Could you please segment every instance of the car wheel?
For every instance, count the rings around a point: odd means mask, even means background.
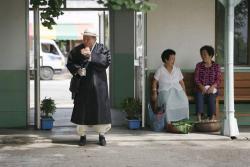
[[[52,68],[48,67],[41,67],[40,74],[40,78],[43,80],[52,80],[53,78],[54,72]]]

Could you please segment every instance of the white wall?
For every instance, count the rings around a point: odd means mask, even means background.
[[[150,0],[158,5],[154,11],[148,12],[147,19],[147,47],[148,65],[148,69],[156,69],[162,63],[160,56],[163,50],[167,48],[173,48],[176,52],[176,65],[184,69],[194,69],[197,62],[201,60],[200,58],[199,51],[200,47],[206,44],[214,46],[215,40],[215,0]]]
[[[26,22],[27,24],[26,11],[25,4],[26,4],[25,0],[1,0],[0,11],[0,46],[0,70],[26,70]]]

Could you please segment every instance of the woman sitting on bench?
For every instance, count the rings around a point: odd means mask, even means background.
[[[218,91],[217,90],[219,86],[221,79],[221,73],[220,66],[213,61],[212,59],[214,55],[214,51],[213,47],[209,46],[205,45],[207,46],[203,46],[200,50],[200,54],[202,59],[202,62],[200,62],[196,65],[195,72],[196,95],[195,101],[197,117],[198,121],[201,121],[201,116],[204,112],[204,102],[207,101],[208,108],[207,111],[207,115],[210,120],[214,120],[215,119],[216,103],[216,96],[218,95]]]
[[[174,66],[175,60],[175,56],[176,54],[174,50],[168,49],[162,53],[161,58],[164,64],[159,67],[154,76],[153,82],[152,85],[152,94],[153,108],[155,112],[159,106],[163,106],[166,112],[166,116],[167,128],[170,126],[172,121],[178,121],[184,119],[189,119],[189,106],[188,99],[185,92],[185,87],[182,74],[180,68]],[[158,91],[157,89],[158,86]]]

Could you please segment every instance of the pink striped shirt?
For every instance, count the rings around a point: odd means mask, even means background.
[[[205,63],[203,62],[198,62],[195,69],[195,81],[196,85],[201,84],[204,86],[208,85],[212,86],[210,85],[216,84],[216,88],[217,87],[220,85],[221,79],[221,72],[219,64],[212,62],[212,66],[208,67],[205,67]]]

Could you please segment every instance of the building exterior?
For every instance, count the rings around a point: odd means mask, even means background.
[[[1,101],[0,110],[0,127],[25,127],[27,120],[28,92],[28,80],[27,71],[29,68],[27,62],[28,44],[27,46],[28,20],[28,3],[24,0],[12,0],[10,1],[2,1],[0,7],[1,28],[0,33],[1,34],[0,47],[1,52],[0,55],[0,79],[1,84],[0,97]]]
[[[186,1],[180,0],[165,0],[163,1],[157,1],[157,9],[152,11],[147,14],[147,47],[148,65],[148,69],[155,69],[161,64],[160,55],[164,49],[168,48],[172,48],[177,51],[176,60],[176,64],[183,69],[194,69],[196,64],[200,59],[199,51],[200,47],[206,44],[210,45],[215,46],[215,0],[190,0]]]
[[[222,14],[219,12],[220,4],[218,0],[151,0],[157,4],[157,8],[143,16],[142,23],[144,24],[144,29],[137,30],[137,20],[143,15],[130,11],[110,11],[110,46],[112,53],[112,65],[110,73],[110,95],[113,109],[119,108],[120,101],[125,97],[137,95],[144,91],[138,91],[139,76],[143,76],[154,70],[161,65],[160,53],[167,48],[171,48],[177,51],[176,64],[184,71],[193,71],[196,63],[200,61],[199,51],[200,47],[206,44],[214,46],[221,54],[215,57],[215,61],[219,61],[225,51],[219,46],[220,41],[224,36],[219,33],[223,25],[219,19]],[[29,39],[29,3],[25,0],[2,0],[0,7],[1,28],[0,33],[1,37],[0,42],[0,86],[0,97],[1,101],[0,110],[0,128],[13,127],[27,127],[27,113],[29,109],[29,65],[28,61]],[[250,72],[249,56],[245,53],[245,57],[239,56],[238,61],[237,70],[243,72]],[[244,49],[248,51],[249,46],[247,33],[237,33],[247,37],[238,45],[242,46],[235,55],[242,55]],[[142,55],[145,55],[146,64],[142,63],[145,68],[140,68],[140,56],[137,58],[138,50],[143,50]],[[236,104],[236,110],[241,110],[245,112],[245,109],[250,106],[250,103]],[[138,42],[138,33],[142,33],[143,42]],[[250,124],[249,120],[245,118],[242,124]],[[248,32],[248,28],[243,26],[243,30]],[[140,89],[144,90],[147,88],[142,86]],[[141,97],[147,96],[142,93]],[[248,20],[242,19],[246,22]]]

